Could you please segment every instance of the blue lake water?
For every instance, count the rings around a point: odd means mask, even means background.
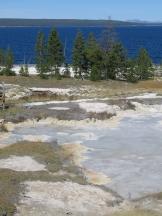
[[[136,56],[139,49],[143,47],[149,51],[150,55],[155,63],[160,63],[162,59],[162,27],[153,26],[155,27],[149,27],[121,27],[116,29],[117,34],[118,38],[123,44],[127,50],[128,56],[132,57]],[[34,53],[37,34],[39,31],[43,31],[47,36],[52,28],[48,27],[0,27],[0,47],[5,49],[9,47],[14,51],[15,57],[15,63],[19,64],[24,62],[24,57],[29,64],[34,63],[34,59],[35,53]],[[67,44],[66,49],[66,57],[70,63],[71,57],[72,45],[77,32],[81,30],[86,38],[89,32],[93,32],[95,34],[96,38],[100,39],[104,28],[98,27],[84,27],[80,28],[74,27],[59,27],[57,29],[60,35],[62,42]]]

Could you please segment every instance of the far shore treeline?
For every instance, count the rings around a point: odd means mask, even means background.
[[[97,41],[93,34],[91,32],[86,40],[85,40],[81,32],[77,34],[73,45],[72,60],[71,64],[68,64],[65,57],[65,49],[62,44],[58,33],[56,29],[52,29],[47,40],[43,32],[38,33],[35,49],[36,53],[35,59],[37,72],[41,78],[47,78],[56,77],[57,79],[61,79],[64,77],[69,77],[72,69],[76,78],[81,79],[89,79],[93,81],[113,79],[114,80],[125,80],[131,82],[136,82],[139,80],[147,80],[153,76],[153,66],[152,61],[146,49],[142,48],[136,58],[130,60],[127,56],[126,51],[122,44],[116,39],[115,32],[111,25],[104,29],[101,41]],[[12,70],[14,61],[14,56],[11,50],[7,49],[8,50],[0,50],[0,75],[8,75],[6,76],[16,75],[14,71]],[[19,74],[23,76],[29,76],[28,65],[24,63],[20,68]],[[64,74],[60,74],[60,68],[64,66]]]

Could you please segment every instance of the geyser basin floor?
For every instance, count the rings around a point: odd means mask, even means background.
[[[87,168],[98,172],[102,172],[113,180],[107,186],[117,192],[122,196],[126,198],[132,198],[132,199],[141,197],[151,193],[162,191],[162,142],[161,138],[162,126],[159,122],[162,120],[162,114],[151,114],[146,116],[139,116],[131,118],[124,118],[116,128],[103,128],[90,126],[82,128],[66,127],[62,127],[42,125],[32,127],[16,128],[4,142],[10,142],[23,139],[29,135],[37,136],[38,135],[45,136],[49,141],[56,140],[59,144],[70,143],[81,143],[90,149],[85,155],[87,159],[82,162],[82,165]]]
[[[99,140],[95,141],[90,141],[86,142],[87,146],[94,149],[92,152],[88,153],[89,160],[85,161],[83,165],[90,169],[102,172],[111,178],[112,182],[107,186],[116,191],[121,195],[126,198],[138,198],[151,193],[162,191],[162,146],[161,134],[162,132],[162,126],[159,125],[159,120],[162,119],[162,116],[153,117],[151,116],[147,117],[135,118],[126,118],[122,120],[118,128],[114,129],[102,129]]]

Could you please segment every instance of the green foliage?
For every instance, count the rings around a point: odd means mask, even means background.
[[[87,41],[85,49],[85,53],[88,64],[88,69],[91,70],[94,64],[95,65],[102,65],[102,52],[101,48],[97,42],[93,34],[91,33],[90,33]]]
[[[101,48],[97,42],[93,34],[91,32],[88,37],[88,39],[85,47],[85,51],[86,61],[88,65],[88,70],[90,74],[90,80],[95,81],[100,80],[101,78],[101,73],[103,61],[102,52]]]
[[[142,48],[139,52],[137,59],[137,69],[140,81],[141,80],[146,80],[153,76],[153,66],[151,58],[150,58],[148,53],[146,49]]]
[[[12,70],[8,68],[4,68],[0,71],[0,75],[11,76],[16,76],[16,75],[15,71]]]
[[[78,33],[75,40],[73,50],[73,58],[72,62],[73,68],[75,72],[75,76],[81,78],[83,78],[84,73],[87,71],[87,64],[85,54],[85,44],[83,36],[81,32],[78,32]]]
[[[9,48],[6,52],[1,51],[1,57],[2,61],[1,59],[2,63],[1,62],[2,66],[2,69],[1,67],[0,75],[13,76],[15,76],[16,75],[14,71],[12,71],[12,69],[14,61],[14,57],[12,52]]]
[[[118,77],[119,77],[125,72],[126,68],[126,56],[125,51],[123,47],[120,43],[115,43],[111,50],[111,51],[104,53],[106,52],[103,52],[104,64],[104,78],[107,79],[114,79],[114,80]]]
[[[94,64],[97,59],[96,56],[97,52],[96,51],[98,47],[97,44],[96,40],[93,34],[94,33],[90,33],[88,37],[88,38],[85,49],[85,53],[86,57],[88,60],[88,66],[91,68],[93,64]]]
[[[5,59],[4,50],[0,49],[0,66],[4,66],[5,62]]]
[[[25,72],[24,76],[28,77],[29,75],[29,71],[28,66],[29,65],[25,64],[25,68],[24,72]]]
[[[55,76],[57,80],[61,80],[62,78],[62,77],[59,71],[59,68],[55,68]]]
[[[63,47],[58,34],[56,30],[54,29],[53,29],[50,34],[48,40],[47,51],[48,49],[48,63],[51,73],[52,76],[54,71],[54,73],[57,77],[59,72],[58,68],[64,63]]]
[[[28,77],[29,76],[28,65],[26,64],[25,66],[21,66],[19,73],[21,76]]]
[[[90,76],[90,80],[93,81],[97,81],[101,79],[101,73],[100,68],[95,65],[93,65],[91,71]]]
[[[44,33],[40,32],[38,35],[36,45],[36,67],[40,77],[42,78],[46,78],[48,70],[48,64],[47,51],[47,47],[45,39],[45,37]]]
[[[24,74],[24,68],[25,67],[21,66],[19,73],[22,77]]]
[[[5,67],[9,70],[11,70],[13,66],[14,62],[14,57],[12,51],[9,49],[8,49],[5,54]]]
[[[137,67],[136,62],[135,60],[128,60],[127,63],[127,68],[124,74],[123,73],[123,77],[127,80],[126,81],[134,83],[138,82],[139,78]]]
[[[150,57],[145,49],[141,49],[138,56],[135,60],[129,60],[126,55],[125,49],[123,48],[122,44],[117,42],[115,37],[115,33],[112,25],[112,21],[109,20],[108,24],[103,34],[104,42],[103,44],[99,44],[96,39],[92,33],[89,34],[87,41],[85,41],[83,36],[81,32],[77,33],[73,48],[72,65],[76,77],[89,79],[94,81],[102,79],[106,80],[111,79],[115,80],[116,79],[125,80],[129,82],[136,82],[139,80],[146,80],[152,77],[154,71],[152,62]],[[36,45],[36,67],[40,77],[45,78],[49,77],[49,75],[54,76],[59,80],[63,77],[60,73],[60,67],[63,65],[64,61],[63,47],[57,31],[53,29],[50,34],[47,41],[46,41],[44,33],[40,32],[38,35]],[[5,75],[10,76],[16,74],[12,70],[14,59],[12,51],[9,49],[6,52],[0,49],[0,75]],[[20,70],[20,75],[25,76],[29,76],[28,67],[26,64],[24,68],[23,65]],[[64,77],[70,77],[70,72],[69,65],[65,63]]]
[[[13,76],[15,76],[16,75],[14,71],[12,71],[13,66],[14,62],[14,56],[11,50],[12,49],[8,49],[5,51],[1,49],[0,52],[0,75]]]

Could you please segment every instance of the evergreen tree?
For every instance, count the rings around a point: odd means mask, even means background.
[[[24,67],[22,65],[19,71],[19,74],[20,76],[24,76]]]
[[[25,64],[25,70],[24,70],[26,78],[28,75],[29,77],[29,69],[27,64]]]
[[[85,49],[86,59],[86,60],[88,64],[88,70],[90,73],[90,79],[95,81],[101,79],[101,71],[103,66],[102,57],[102,51],[93,34],[94,33],[90,33],[88,37],[88,38]]]
[[[6,53],[5,59],[5,63],[6,69],[7,67],[10,71],[12,69],[14,61],[14,57],[12,52],[9,48]]]
[[[105,76],[104,74],[105,79],[116,79],[118,75],[118,77],[122,76],[123,73],[125,73],[126,67],[126,56],[125,51],[123,47],[120,43],[115,43],[113,47],[111,51],[110,51],[103,57],[104,59],[104,63],[105,71],[104,69]]]
[[[95,64],[94,64],[91,69],[90,78],[91,81],[97,81],[101,79],[101,68]]]
[[[92,66],[96,60],[95,56],[96,52],[95,52],[97,48],[97,43],[95,38],[93,34],[94,33],[90,33],[88,37],[87,41],[85,45],[85,53],[88,63],[89,68],[91,69]]]
[[[101,43],[102,48],[105,53],[107,53],[112,50],[112,49],[117,42],[116,32],[114,27],[113,22],[110,17],[109,20],[108,19],[107,24],[102,34]]]
[[[93,67],[91,66],[99,62],[101,63],[102,59],[102,51],[93,34],[94,33],[90,33],[88,37],[88,38],[85,49],[86,56],[86,60],[87,58],[89,68]]]
[[[25,66],[21,66],[19,73],[21,76],[28,77],[29,76],[28,65],[26,63]]]
[[[12,76],[15,75],[15,72],[13,71],[12,70],[14,62],[14,57],[12,51],[9,49],[8,49],[5,54],[4,66],[5,68],[3,70],[3,74],[8,76]]]
[[[139,52],[139,54],[137,58],[137,67],[139,78],[140,80],[144,80],[148,79],[153,76],[153,66],[151,58],[150,58],[148,53],[146,49],[142,48]]]
[[[3,50],[1,48],[0,51],[0,66],[4,66],[5,60],[5,54]]]
[[[38,35],[36,45],[36,64],[37,72],[38,72],[40,77],[42,78],[46,78],[48,70],[48,64],[47,53],[47,49],[46,44],[45,37],[44,33],[40,32]]]
[[[53,71],[55,75],[58,76],[59,72],[59,68],[64,62],[64,60],[63,47],[57,32],[55,29],[53,29],[50,34],[48,41],[48,63],[51,71],[51,75],[53,75]]]
[[[124,74],[123,72],[123,78],[127,79],[126,80],[126,81],[134,83],[138,82],[139,78],[137,67],[136,61],[133,59],[128,59],[126,65],[126,69]]]
[[[0,75],[3,75],[3,70],[4,72],[3,66],[4,68],[5,60],[4,52],[1,48],[0,50]]]
[[[104,30],[102,34],[101,43],[103,58],[103,72],[102,77],[106,80],[110,78],[113,79],[115,79],[116,75],[115,74],[115,67],[114,62],[116,57],[114,52],[114,48],[117,43],[116,36],[116,32],[113,23],[113,22],[110,17],[108,21],[107,20],[107,25]]]
[[[73,50],[73,58],[72,63],[75,74],[76,77],[83,78],[84,74],[87,70],[87,64],[85,54],[85,44],[83,36],[81,32],[78,32],[78,33],[75,40]]]

